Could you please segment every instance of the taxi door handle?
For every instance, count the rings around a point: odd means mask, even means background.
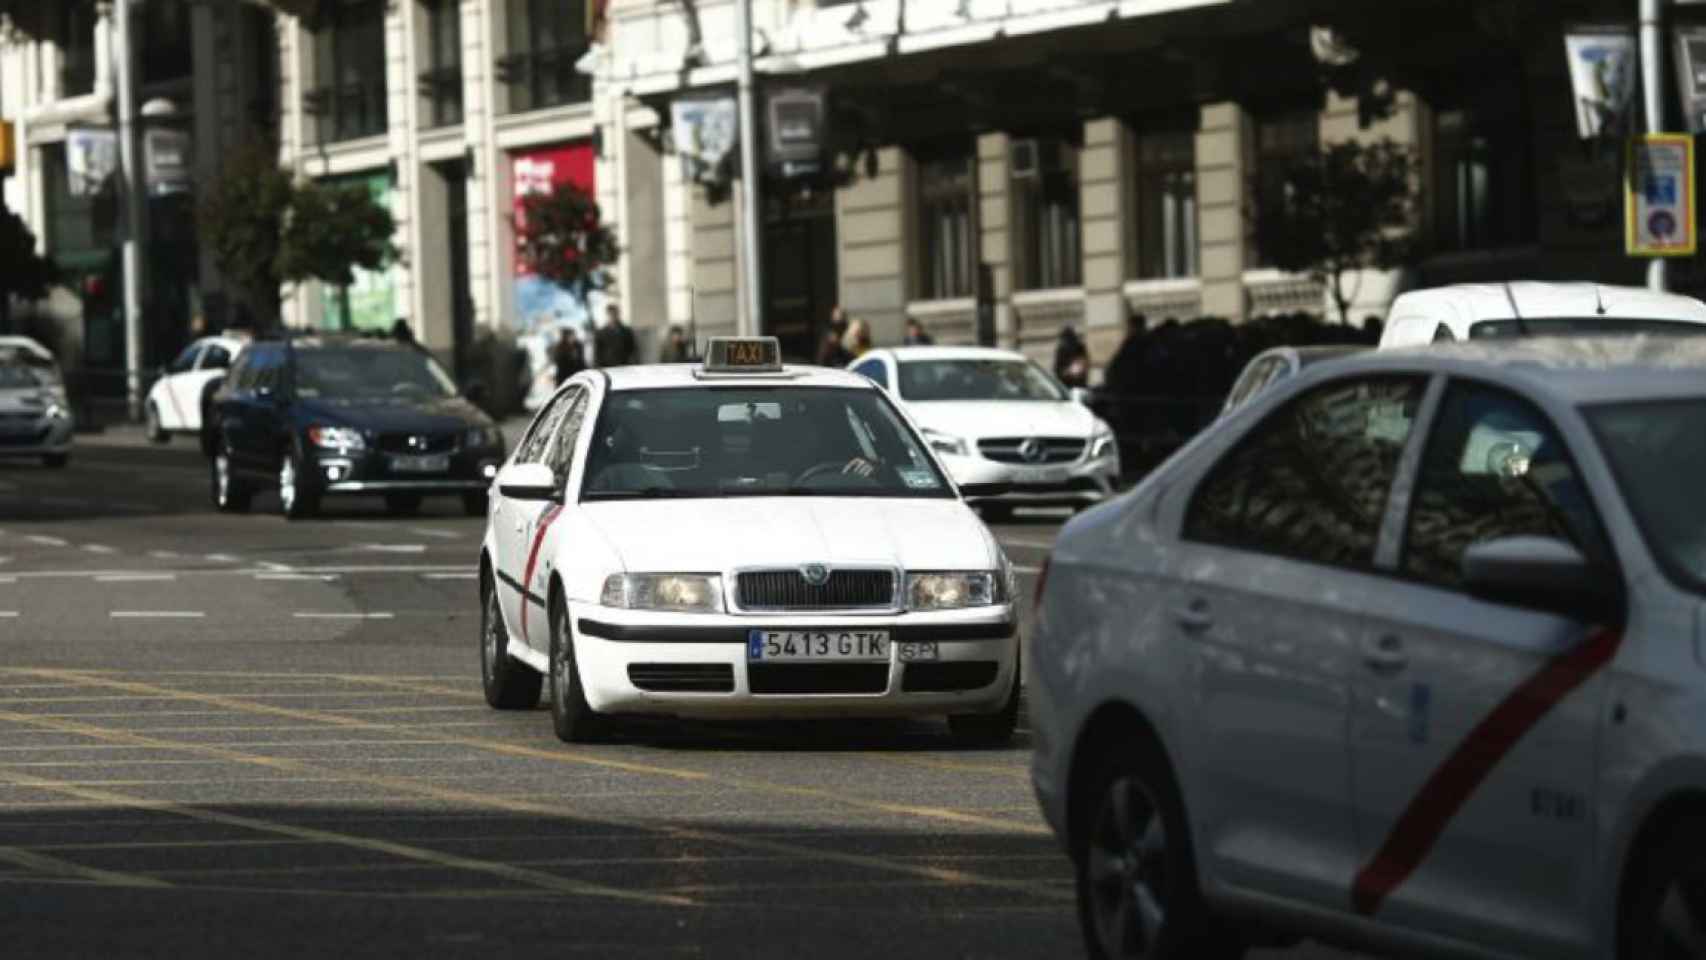
[[[1408,658],[1401,638],[1395,635],[1383,635],[1365,642],[1363,649],[1364,662],[1374,672],[1386,674],[1398,672],[1408,665]]]
[[[1173,612],[1174,617],[1179,626],[1187,632],[1196,633],[1207,630],[1213,623],[1213,617],[1208,602],[1201,599],[1195,599],[1188,606],[1176,608]]]

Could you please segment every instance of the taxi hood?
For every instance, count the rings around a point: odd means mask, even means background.
[[[1030,437],[1034,436],[1089,437],[1095,429],[1096,416],[1082,404],[1068,401],[930,401],[906,403],[906,410],[920,427],[962,437]]]
[[[583,504],[584,514],[616,551],[627,572],[690,572],[719,573],[740,567],[766,566],[795,567],[805,563],[889,565],[908,570],[993,570],[999,551],[980,519],[959,500],[946,498],[889,499],[818,497],[737,497],[700,499],[619,501]]]

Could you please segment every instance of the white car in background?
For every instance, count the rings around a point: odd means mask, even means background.
[[[207,401],[248,340],[230,335],[202,337],[184,348],[176,358],[165,367],[147,394],[144,412],[146,434],[151,441],[160,444],[168,443],[173,434],[200,434]]]
[[[1464,284],[1405,292],[1392,303],[1379,345],[1380,350],[1438,342],[1530,336],[1652,334],[1706,334],[1706,304],[1692,297],[1643,289],[1587,283],[1512,282],[1499,284]]]
[[[29,337],[0,337],[0,457],[38,457],[49,468],[64,467],[69,459],[75,424],[69,401],[57,363],[51,353]]]
[[[958,482],[995,483],[1007,487],[999,497],[976,500],[986,517],[998,517],[1021,505],[1090,505],[1112,494],[1119,479],[1119,449],[1112,430],[1041,366],[1019,353],[991,348],[923,346],[873,350],[848,368],[869,378],[895,397],[922,430],[932,449]]]

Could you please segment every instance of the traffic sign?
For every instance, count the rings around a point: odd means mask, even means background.
[[[1694,141],[1692,135],[1648,134],[1631,138],[1629,150],[1629,175],[1626,188],[1626,250],[1630,256],[1651,257],[1693,256],[1697,247],[1697,229],[1694,207]]]

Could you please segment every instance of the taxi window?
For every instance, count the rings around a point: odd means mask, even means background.
[[[574,452],[588,404],[587,392],[578,389],[573,391],[573,398],[565,398],[564,413],[557,425],[545,456],[545,461],[559,480],[566,479],[570,472]]]
[[[515,463],[545,463],[550,443],[569,407],[582,392],[579,387],[574,387],[555,396],[548,406],[537,415],[528,433],[517,448]]]
[[[1545,416],[1528,401],[1508,391],[1461,380],[1452,384],[1444,397],[1420,467],[1407,528],[1401,569],[1407,574],[1446,587],[1460,584],[1462,553],[1473,543],[1516,535],[1550,536],[1570,542],[1592,560],[1609,558],[1589,497],[1562,441]]]
[[[1389,494],[1425,388],[1423,377],[1381,376],[1329,383],[1290,401],[1255,427],[1223,458],[1193,494],[1183,535],[1191,540],[1318,563],[1362,569],[1371,569]]]
[[[199,363],[199,369],[204,370],[224,369],[230,366],[231,358],[230,352],[224,346],[213,344],[208,346]]]
[[[727,387],[630,391],[611,394],[601,408],[586,467],[582,500],[686,497],[791,496],[950,497],[955,494],[920,443],[881,392],[868,388],[789,387]]]

